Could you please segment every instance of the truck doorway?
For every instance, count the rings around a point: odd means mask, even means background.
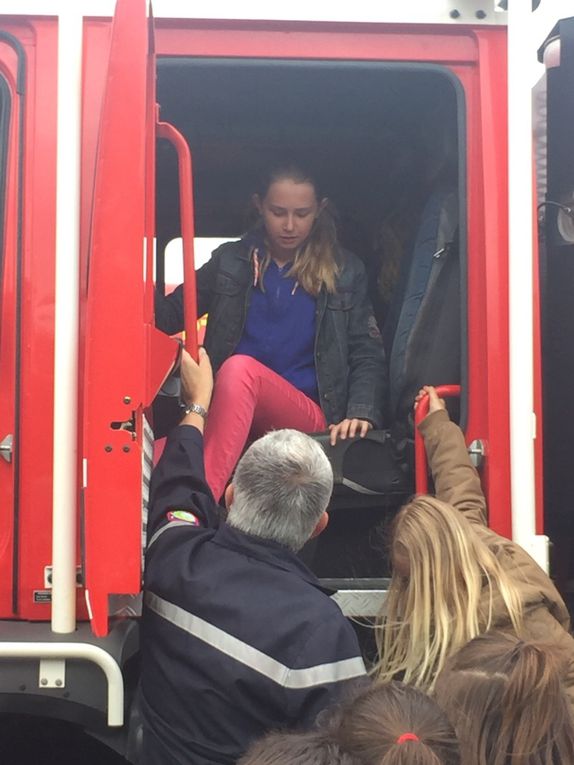
[[[166,57],[158,59],[157,97],[162,120],[172,123],[185,135],[194,157],[195,237],[215,241],[240,238],[252,222],[250,200],[261,172],[278,158],[296,158],[319,178],[336,210],[340,242],[364,261],[369,276],[370,296],[385,343],[389,375],[386,425],[399,433],[397,440],[408,442],[412,435],[411,409],[414,396],[421,384],[462,383],[464,394],[466,339],[464,112],[462,89],[447,68],[433,65]],[[330,538],[344,539],[344,550],[319,556],[318,572],[323,576],[381,576],[381,554],[361,554],[359,548],[370,549],[385,519],[397,504],[393,502],[372,502],[360,510],[338,510],[321,545],[328,548]],[[172,148],[160,141],[157,150],[156,233],[159,264],[170,242],[180,236],[176,159]],[[444,270],[441,279],[433,264],[440,261],[446,247],[454,266]],[[411,464],[408,444],[403,459]],[[161,266],[158,287],[163,290]]]

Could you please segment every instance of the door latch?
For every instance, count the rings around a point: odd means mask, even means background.
[[[12,461],[13,445],[13,434],[8,434],[0,443],[0,455],[5,461],[9,463]]]
[[[477,469],[480,468],[484,460],[486,454],[486,450],[484,442],[480,439],[475,439],[469,446],[467,450],[472,463]]]

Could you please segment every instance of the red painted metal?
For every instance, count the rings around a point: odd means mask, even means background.
[[[467,342],[468,358],[465,389],[466,415],[465,429],[468,440],[479,438],[488,443],[490,459],[482,475],[489,505],[491,526],[499,533],[511,536],[508,391],[508,244],[506,110],[506,30],[502,28],[441,27],[343,24],[329,23],[198,21],[159,20],[156,41],[158,55],[285,59],[412,62],[444,65],[458,78],[463,89],[466,127],[467,259],[466,267],[467,303]]]
[[[2,280],[0,287],[0,366],[2,381],[0,388],[0,440],[9,435],[16,436],[15,404],[16,386],[16,350],[15,325],[17,305],[15,300],[17,236],[18,150],[19,146],[18,133],[19,98],[16,92],[16,63],[13,50],[0,42],[0,75],[8,87],[11,106],[11,117],[8,144],[6,175],[4,181],[5,186],[0,191],[5,197],[5,219],[0,221],[3,233],[4,250],[0,255],[4,267],[0,273]],[[0,458],[0,615],[4,618],[13,615],[12,589],[13,579],[15,516],[14,512],[15,490],[15,454],[10,463]]]
[[[152,327],[155,104],[153,92],[155,73],[144,0],[120,0],[111,42],[109,21],[85,21],[82,170],[82,334],[85,339],[82,366],[82,456],[87,459],[87,485],[84,493],[85,567],[96,632],[103,635],[107,629],[107,594],[137,592],[140,584],[141,415],[169,370],[176,345]],[[157,54],[249,58],[441,63],[459,78],[464,94],[466,113],[468,344],[466,439],[485,439],[490,455],[484,475],[492,525],[499,533],[510,534],[509,434],[508,429],[508,321],[505,34],[503,29],[444,27],[243,22],[193,22],[161,19],[157,42]],[[22,421],[19,618],[49,618],[49,606],[32,603],[32,591],[43,588],[43,570],[51,561],[51,500],[55,181],[57,23],[52,18],[26,25],[11,24],[26,47],[29,69],[26,95],[24,273],[22,372],[23,406]],[[3,290],[0,360],[3,381],[15,351],[10,331],[15,305],[5,282]],[[9,538],[10,519],[4,516],[4,507],[11,507],[8,484],[1,479],[0,546]],[[5,581],[12,562],[0,549],[0,614],[6,616],[8,586]],[[0,70],[9,76],[15,60],[0,47]],[[135,432],[111,429],[110,424],[134,418]],[[10,417],[3,389],[0,393],[0,421]],[[0,477],[12,468],[0,462]],[[14,215],[7,214],[7,232]],[[109,70],[103,63],[110,51]],[[191,204],[181,204],[189,214]],[[142,288],[144,258],[146,278]]]
[[[544,534],[544,506],[543,502],[544,486],[543,451],[542,406],[543,408],[542,390],[541,319],[540,270],[539,266],[538,227],[535,189],[536,185],[535,169],[536,165],[533,159],[533,178],[532,183],[533,195],[532,200],[533,212],[532,216],[533,226],[533,328],[533,361],[534,371],[533,404],[536,426],[534,445],[536,519],[536,534]]]
[[[476,63],[477,52],[473,31],[469,28],[432,26],[369,24],[282,22],[178,21],[158,19],[156,23],[156,48],[158,56],[169,55],[221,57],[356,60],[427,62],[442,62],[450,65]]]
[[[20,491],[20,515],[18,613],[21,618],[49,618],[50,606],[34,603],[34,591],[44,589],[44,567],[51,563],[51,543],[53,435],[54,261],[56,192],[57,26],[54,20],[35,21],[24,34],[28,71],[25,120],[23,266],[22,335],[21,349],[22,373]],[[44,71],[51,74],[44,79]]]
[[[414,411],[415,413],[415,490],[417,494],[423,494],[428,493],[428,474],[426,454],[423,438],[418,428],[419,425],[428,414],[429,406],[429,396],[425,395],[418,403]],[[458,385],[442,385],[435,388],[440,397],[450,397],[459,396],[462,388]]]
[[[466,414],[465,430],[468,440],[479,438],[488,443],[490,459],[483,473],[483,481],[490,510],[490,522],[496,532],[511,536],[508,396],[509,392],[508,350],[508,243],[506,113],[506,32],[505,28],[376,25],[288,22],[179,21],[162,19],[157,22],[156,43],[158,55],[284,59],[412,62],[444,65],[457,77],[463,89],[466,126],[467,261],[466,266],[467,306],[467,343],[468,359],[464,394]]]
[[[191,152],[184,136],[171,124],[163,122],[157,122],[157,136],[169,141],[174,147],[177,153],[179,172],[179,195],[181,230],[183,242],[184,274],[183,290],[185,323],[185,347],[194,359],[198,360],[197,305],[195,268],[194,259],[194,213]]]
[[[84,490],[85,564],[86,589],[89,594],[93,630],[98,635],[106,635],[108,626],[108,596],[113,593],[138,593],[141,583],[141,523],[142,501],[141,411],[145,402],[145,377],[147,350],[142,280],[146,226],[146,118],[149,107],[147,81],[148,47],[148,24],[145,0],[118,0],[113,23],[107,77],[100,123],[87,279],[86,337],[83,410],[84,422],[84,456],[87,466],[87,482]]]
[[[158,106],[156,102],[156,71],[154,22],[151,15],[148,21],[148,45],[147,84],[146,147],[146,210],[145,235],[147,244],[146,249],[146,261],[144,291],[144,320],[146,328],[147,346],[147,360],[145,400],[148,404],[152,402],[179,357],[179,345],[154,327],[154,310],[155,282],[154,278],[155,254],[156,146],[157,142],[156,127],[158,120]],[[147,415],[151,418],[151,413],[146,411]],[[191,278],[195,281],[195,272]]]
[[[57,26],[53,19],[33,20],[3,20],[0,28],[15,37],[23,47],[26,58],[25,88],[21,97],[13,98],[9,144],[6,218],[4,224],[4,274],[1,286],[1,337],[0,358],[2,383],[0,393],[0,426],[3,431],[15,433],[15,353],[20,355],[19,482],[13,487],[15,463],[0,465],[1,506],[0,515],[0,618],[49,619],[49,605],[34,603],[34,591],[44,589],[44,567],[51,562],[52,444],[53,405],[53,333],[55,206],[55,133],[56,128]],[[17,231],[18,160],[21,160],[23,199],[22,259],[21,345],[16,347],[15,324],[18,307],[15,286]],[[0,46],[0,71],[14,91],[17,59],[14,50],[2,42]],[[12,558],[12,539],[7,543],[15,524],[14,489],[18,496],[18,526],[14,549],[17,558]],[[20,109],[25,102],[24,137],[21,143],[17,130]],[[15,587],[15,610],[11,607],[13,583]],[[16,579],[11,577],[14,562]]]
[[[481,425],[468,435],[470,440],[480,438],[487,443],[489,456],[483,475],[489,510],[489,524],[498,533],[510,537],[512,532],[510,482],[509,379],[508,253],[508,185],[506,43],[505,30],[496,30],[498,35],[482,29],[476,31],[480,65],[477,72],[477,100],[468,124],[473,126],[473,135],[469,137],[469,148],[474,146],[473,165],[469,165],[468,194],[475,194],[475,210],[481,212],[474,229],[469,222],[469,242],[480,245],[474,273],[468,272],[468,290],[474,301],[469,305],[469,342],[474,341],[480,350],[469,359],[469,396],[473,420]],[[472,278],[482,271],[477,283]],[[482,334],[482,342],[476,338]]]
[[[88,289],[90,269],[92,209],[96,167],[96,158],[99,136],[100,119],[106,86],[107,66],[111,37],[111,23],[85,22],[84,28],[82,86],[82,132],[81,157],[80,224],[80,350],[78,367],[79,381],[79,391],[78,444],[86,444],[85,403],[86,348],[89,342],[89,333],[87,321]],[[84,588],[80,589],[81,599],[77,614],[79,620],[89,620]],[[78,547],[80,554],[80,562],[83,566],[85,558],[85,540],[81,537]],[[78,488],[83,486],[83,468],[82,459],[78,459]],[[80,495],[78,502],[80,509],[84,501]],[[84,524],[84,519],[80,517],[79,528]]]

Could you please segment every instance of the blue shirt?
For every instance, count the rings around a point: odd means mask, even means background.
[[[314,359],[314,348],[316,324],[316,299],[295,283],[295,278],[285,276],[291,266],[290,262],[280,269],[272,259],[263,275],[264,292],[257,285],[251,288],[250,301],[242,336],[234,353],[251,356],[281,376],[314,401],[318,402],[318,390]]]

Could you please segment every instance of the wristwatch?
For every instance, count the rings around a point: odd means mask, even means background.
[[[192,413],[198,414],[200,416],[206,421],[208,413],[204,407],[198,404],[194,403],[189,403],[184,409],[184,413],[186,416]]]

